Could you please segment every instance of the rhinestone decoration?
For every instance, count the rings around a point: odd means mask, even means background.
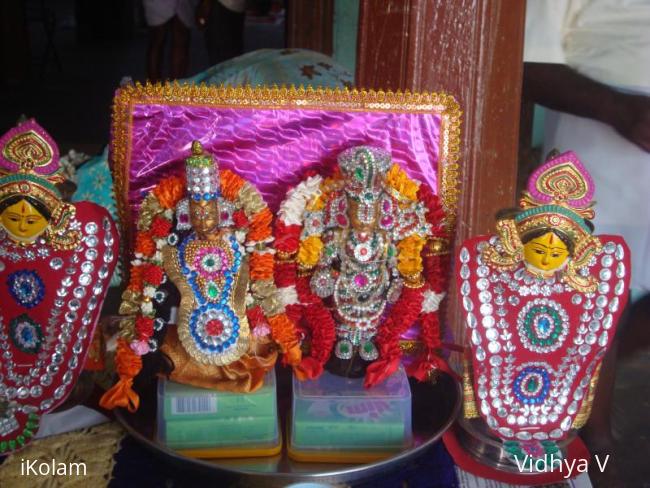
[[[45,287],[42,280],[35,270],[20,270],[9,274],[7,281],[10,294],[15,301],[24,307],[31,309],[39,304],[43,299],[45,292]]]
[[[335,279],[331,270],[327,268],[323,268],[314,273],[310,281],[310,287],[315,294],[321,298],[324,298],[332,295],[334,291]]]
[[[42,327],[25,314],[23,314],[10,321],[10,338],[15,346],[24,353],[35,354],[39,352],[42,346],[44,337]]]
[[[520,310],[517,321],[520,340],[526,349],[541,353],[551,352],[559,348],[567,336],[569,325],[568,315],[558,302],[544,298],[531,301]]]
[[[376,347],[372,341],[365,341],[360,344],[359,349],[359,356],[366,361],[373,361],[377,359],[379,355],[378,351]]]
[[[236,342],[239,335],[239,320],[233,310],[228,307],[217,304],[208,303],[202,306],[193,311],[189,322],[190,328],[190,332],[195,341],[196,345],[206,354],[217,353],[221,353],[227,350]]]
[[[616,244],[607,245],[578,271],[580,276],[596,278],[596,290],[592,292],[581,291],[563,280],[562,274],[541,278],[529,273],[523,265],[513,270],[501,270],[490,267],[479,253],[488,245],[484,240],[475,246],[461,248],[462,257],[457,271],[468,339],[473,352],[477,405],[488,426],[504,438],[541,441],[564,438],[588,396],[589,382],[609,342],[614,321],[613,315],[621,307],[625,289],[625,265],[619,260],[625,251],[622,245],[618,257]],[[491,245],[496,249],[503,249],[498,238],[492,238]],[[539,359],[535,362],[523,362],[531,359]]]
[[[239,319],[229,304],[234,281],[241,264],[242,253],[234,234],[224,238],[224,246],[212,245],[195,248],[190,246],[194,241],[194,235],[190,235],[180,245],[178,249],[179,262],[183,273],[187,278],[196,300],[199,305],[190,315],[189,328],[190,335],[199,352],[206,356],[219,355],[230,350],[238,342],[240,328]],[[193,256],[188,263],[188,252],[193,252]],[[196,357],[197,361],[204,362],[206,358]]]
[[[41,238],[27,248],[15,246],[0,237],[0,255],[15,263],[32,262],[38,259],[62,276],[60,284],[51,289],[52,300],[46,311],[49,315],[42,324],[25,313],[6,322],[0,316],[0,340],[4,342],[0,363],[0,397],[6,397],[12,405],[0,421],[0,432],[4,435],[11,432],[12,425],[17,429],[16,413],[21,412],[29,416],[23,433],[0,443],[0,451],[13,450],[36,432],[40,415],[55,406],[57,400],[62,400],[73,386],[77,371],[82,362],[79,357],[84,350],[83,338],[88,338],[91,334],[86,326],[75,322],[79,316],[75,310],[81,310],[87,285],[80,283],[76,288],[73,278],[82,274],[82,265],[90,277],[92,262],[97,256],[97,247],[101,245],[96,235],[100,228],[96,223],[90,222],[84,225],[72,216],[68,229],[81,232],[83,236],[75,248],[63,252],[64,257],[56,256],[50,259],[52,253],[46,241]],[[7,282],[10,292],[16,301],[27,308],[41,306],[46,297],[43,279],[34,270],[24,269],[7,276]],[[17,350],[31,355],[33,359],[21,357],[20,361],[30,363],[18,365],[12,354],[13,350],[7,342],[13,344]],[[53,392],[53,398],[42,398],[50,385],[57,385]],[[106,235],[112,242],[111,226],[108,219],[105,224]],[[78,338],[73,347],[69,347],[74,332]],[[95,286],[106,286],[100,276]],[[92,315],[88,312],[83,319],[88,315],[88,323],[92,323]]]
[[[336,345],[335,350],[335,356],[340,359],[344,360],[348,360],[352,358],[353,354],[353,344],[348,340],[339,340]]]
[[[542,404],[548,395],[550,387],[550,378],[549,374],[550,366],[544,363],[535,363],[535,365],[524,365],[520,373],[516,376],[513,386],[513,393],[522,403],[530,405],[537,405]]]

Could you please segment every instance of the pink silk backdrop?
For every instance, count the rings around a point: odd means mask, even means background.
[[[183,159],[189,156],[192,140],[199,140],[207,151],[215,155],[221,168],[230,168],[257,187],[274,213],[288,190],[300,181],[307,169],[329,174],[335,163],[337,155],[346,148],[362,144],[379,146],[389,151],[410,176],[426,183],[438,194],[441,118],[439,114],[424,114],[373,112],[342,112],[322,110],[226,108],[205,106],[149,105],[136,104],[132,109],[128,201],[134,219],[143,196],[164,176],[183,171]]]
[[[134,227],[138,208],[144,196],[163,176],[184,171],[183,159],[189,156],[192,140],[199,140],[207,151],[215,155],[221,168],[230,168],[258,188],[274,214],[289,188],[300,182],[307,170],[315,170],[326,175],[330,174],[336,162],[337,155],[346,148],[358,145],[375,145],[388,150],[396,163],[400,164],[410,176],[429,185],[438,194],[441,133],[441,115],[434,113],[344,112],[326,110],[223,108],[217,107],[150,104],[136,104],[132,109],[128,200]],[[419,335],[419,324],[401,336],[406,340],[416,340]]]

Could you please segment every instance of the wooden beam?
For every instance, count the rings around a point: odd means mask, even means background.
[[[361,0],[357,54],[356,85],[364,88],[448,92],[457,99],[463,112],[463,121],[460,164],[461,168],[461,193],[459,202],[455,248],[467,237],[493,231],[496,210],[514,205],[515,198],[521,93],[525,2],[516,0]],[[455,284],[452,279],[450,288],[451,299],[447,317],[459,342],[464,335],[458,300],[455,295]]]
[[[287,47],[309,49],[331,55],[333,51],[333,26],[334,0],[287,0]]]

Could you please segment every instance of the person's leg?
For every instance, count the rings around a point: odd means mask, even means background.
[[[615,439],[612,432],[612,407],[614,400],[614,391],[617,363],[628,358],[634,353],[647,347],[650,343],[650,293],[631,304],[624,314],[619,323],[617,334],[602,364],[596,393],[588,422],[580,432],[580,436],[584,440],[592,455],[598,454],[602,457],[615,452]],[[620,473],[615,459],[611,458],[606,472],[602,473],[596,469],[596,463],[592,463],[590,475],[596,486],[605,486],[612,487],[623,486],[620,482]]]
[[[174,79],[179,79],[187,76],[189,57],[190,31],[176,15],[171,21],[172,38],[171,45],[171,57],[170,76]]]
[[[245,13],[240,13],[234,12],[226,8],[217,1],[213,1],[211,11],[206,23],[205,35],[206,45],[211,66],[240,55],[243,51],[243,33]]]
[[[149,42],[147,52],[147,77],[152,82],[162,81],[162,65],[166,34],[169,29],[170,22],[156,26],[149,26]]]
[[[635,301],[631,306],[630,314],[627,326],[621,338],[621,343],[619,349],[619,356],[622,358],[627,358],[640,351],[646,349],[650,346],[650,292]]]

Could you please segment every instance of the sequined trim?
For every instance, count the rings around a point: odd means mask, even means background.
[[[117,202],[122,233],[128,242],[132,241],[131,230],[132,214],[127,203],[132,121],[132,107],[138,104],[155,104],[266,109],[315,109],[345,111],[371,111],[422,114],[433,113],[441,115],[441,134],[439,162],[440,194],[447,216],[446,220],[451,234],[454,230],[459,192],[460,170],[459,166],[461,113],[459,105],[453,97],[444,93],[379,92],[335,89],[246,87],[223,87],[191,86],[175,84],[153,85],[148,83],[144,85],[127,86],[119,90],[114,98],[112,151],[113,156]]]

